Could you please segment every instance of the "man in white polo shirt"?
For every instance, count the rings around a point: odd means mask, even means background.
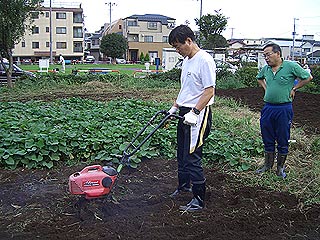
[[[201,50],[195,42],[195,36],[192,30],[186,25],[180,25],[171,31],[169,38],[169,42],[176,50],[180,54],[184,57],[181,76],[181,88],[177,98],[170,110],[168,112],[172,114],[179,110],[179,115],[184,117],[184,120],[179,120],[177,128],[177,140],[178,146],[177,150],[178,170],[178,188],[169,196],[174,197],[184,192],[192,192],[193,196],[192,200],[184,206],[180,206],[180,210],[187,211],[198,211],[204,209],[205,193],[206,189],[205,182],[206,181],[202,165],[202,149],[205,138],[209,135],[212,122],[212,115],[210,106],[214,101],[216,78],[216,66],[213,57],[203,50]]]

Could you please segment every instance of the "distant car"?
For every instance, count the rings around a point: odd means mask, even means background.
[[[23,64],[27,64],[25,65],[29,64],[32,64],[32,60],[30,59],[24,59],[20,62]]]
[[[84,62],[87,63],[94,63],[95,61],[95,60],[94,56],[88,56],[86,57]]]
[[[25,76],[34,77],[35,77],[35,74],[32,73],[21,69],[21,68],[14,64],[13,63],[12,81],[14,82],[17,78]],[[6,84],[7,82],[7,76],[4,67],[0,61],[0,84]],[[6,60],[5,59],[3,63],[7,69],[8,67],[9,69],[9,62]]]
[[[121,58],[116,58],[116,63],[119,64],[126,64],[126,60]]]

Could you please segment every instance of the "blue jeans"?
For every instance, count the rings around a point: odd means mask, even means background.
[[[260,126],[263,141],[265,150],[265,152],[275,152],[275,147],[277,142],[277,147],[278,153],[284,155],[288,154],[289,143],[288,142],[290,138],[290,130],[293,117],[293,112],[292,103],[274,104],[266,103],[261,111]]]

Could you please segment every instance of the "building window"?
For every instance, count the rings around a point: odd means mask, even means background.
[[[67,43],[65,42],[57,42],[56,44],[56,48],[59,49],[66,49],[67,47]]]
[[[163,36],[162,40],[164,43],[168,43],[169,41],[169,40],[168,36]]]
[[[145,39],[144,37],[145,42],[153,42],[153,36],[145,36]]]
[[[118,29],[121,30],[122,29],[122,25],[120,24],[119,23]]]
[[[33,28],[32,26],[32,34],[39,34],[39,27],[34,26]]]
[[[67,32],[67,31],[66,27],[57,27],[56,30],[56,34],[66,34]]]
[[[82,44],[84,43],[80,42],[74,42],[73,45],[74,47],[73,52],[83,52],[83,49]]]
[[[39,42],[32,42],[32,49],[39,49]]]
[[[46,46],[47,48],[50,47],[50,42],[46,42]]]
[[[46,27],[46,32],[49,33],[50,29],[49,27]]]
[[[82,27],[73,27],[73,37],[76,38],[83,38],[83,36]]]
[[[137,26],[137,21],[135,20],[128,20],[127,24],[129,25],[127,26]]]
[[[45,15],[46,18],[49,18],[50,14],[49,12],[46,12]]]
[[[73,13],[73,23],[82,23],[83,22],[82,13]]]
[[[56,15],[56,19],[66,19],[66,13],[61,12],[57,12]]]
[[[128,41],[131,42],[138,42],[139,40],[139,36],[136,34],[129,34],[127,37]]]
[[[148,22],[148,29],[157,29],[157,22]]]
[[[39,12],[31,12],[31,19],[39,19]]]
[[[26,45],[27,44],[23,41],[22,43],[21,41],[21,46],[24,48]]]

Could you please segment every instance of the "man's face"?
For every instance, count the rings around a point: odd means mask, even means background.
[[[188,40],[186,40],[185,43],[182,43],[176,42],[172,45],[176,50],[178,53],[184,57],[188,56],[190,53],[190,44]]]
[[[268,47],[264,49],[263,54],[264,57],[266,61],[269,66],[275,66],[280,54],[281,53],[277,52],[276,53],[272,51],[272,47]]]

